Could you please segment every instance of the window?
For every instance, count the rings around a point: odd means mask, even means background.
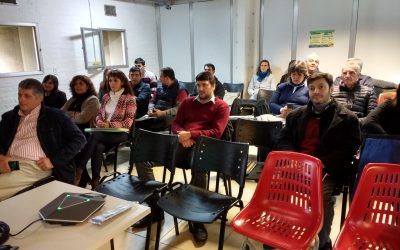
[[[35,24],[0,24],[0,77],[18,76],[22,75],[41,74],[41,60],[39,54],[37,29]]]
[[[126,45],[126,41],[125,30],[101,29],[81,28],[81,32],[83,44],[84,51],[85,65],[86,69],[91,69],[105,67],[128,67],[127,50]]]

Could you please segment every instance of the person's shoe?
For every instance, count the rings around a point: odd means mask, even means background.
[[[194,223],[194,222],[192,223],[193,231],[190,232],[193,234],[194,238],[197,243],[202,243],[206,241],[208,237],[208,234],[206,229],[204,225],[200,223]]]
[[[74,177],[73,184],[74,185],[78,186],[80,182],[83,171],[83,169],[76,167],[75,168],[75,173]]]
[[[157,216],[153,216],[152,221],[151,219],[151,215],[148,215],[131,226],[134,228],[143,228],[148,226],[149,224],[154,223],[158,221],[158,219],[159,217],[162,222],[164,219],[164,213],[162,212]]]

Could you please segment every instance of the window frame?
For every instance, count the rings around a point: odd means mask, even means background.
[[[34,47],[36,51],[36,56],[37,66],[38,70],[28,71],[9,72],[5,73],[0,73],[0,78],[11,77],[20,76],[35,75],[39,75],[44,73],[43,71],[43,67],[42,52],[40,44],[41,44],[40,39],[40,37],[37,23],[12,22],[6,23],[0,22],[0,26],[21,27],[31,27],[33,30],[35,46]]]
[[[109,68],[127,68],[129,67],[128,56],[128,50],[127,43],[126,30],[124,29],[102,28],[96,28],[98,29],[93,28],[81,27],[81,37],[83,46],[83,50],[85,63],[85,69],[95,69],[108,67]],[[120,64],[116,65],[110,64],[111,65],[106,64],[105,53],[104,36],[104,32],[117,32],[121,33],[123,37],[122,42],[123,42],[122,55],[124,58],[125,64]],[[100,38],[99,44],[100,48],[99,48],[101,56],[101,60],[100,64],[96,65],[88,65],[87,45],[85,41],[84,32],[85,31],[94,31],[99,33],[99,40]]]

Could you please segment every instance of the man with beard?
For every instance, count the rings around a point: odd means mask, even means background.
[[[285,127],[282,129],[278,141],[278,150],[296,151],[314,156],[320,159],[323,164],[323,195],[324,217],[323,226],[319,234],[320,245],[319,249],[332,249],[331,241],[329,237],[334,214],[335,197],[332,195],[335,185],[343,182],[348,174],[347,170],[360,145],[360,126],[357,118],[353,113],[331,97],[333,81],[332,75],[325,73],[315,73],[307,79],[310,100],[306,106],[300,107],[294,110],[288,114]]]

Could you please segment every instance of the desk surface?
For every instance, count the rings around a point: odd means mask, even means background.
[[[148,207],[109,196],[107,195],[105,205],[91,217],[96,216],[121,204],[132,203],[132,208],[112,218],[100,225],[93,225],[87,221],[76,225],[64,226],[57,224],[48,224],[42,221],[35,223],[19,235],[11,238],[5,243],[8,244],[18,246],[22,249],[96,249],[105,244],[128,228],[133,224],[151,212],[149,207]],[[0,221],[6,222],[10,227],[11,233],[15,234],[31,222],[40,218],[38,211],[44,206],[62,193],[67,192],[86,193],[91,191],[89,190],[56,181],[47,184],[1,202],[0,203]]]

